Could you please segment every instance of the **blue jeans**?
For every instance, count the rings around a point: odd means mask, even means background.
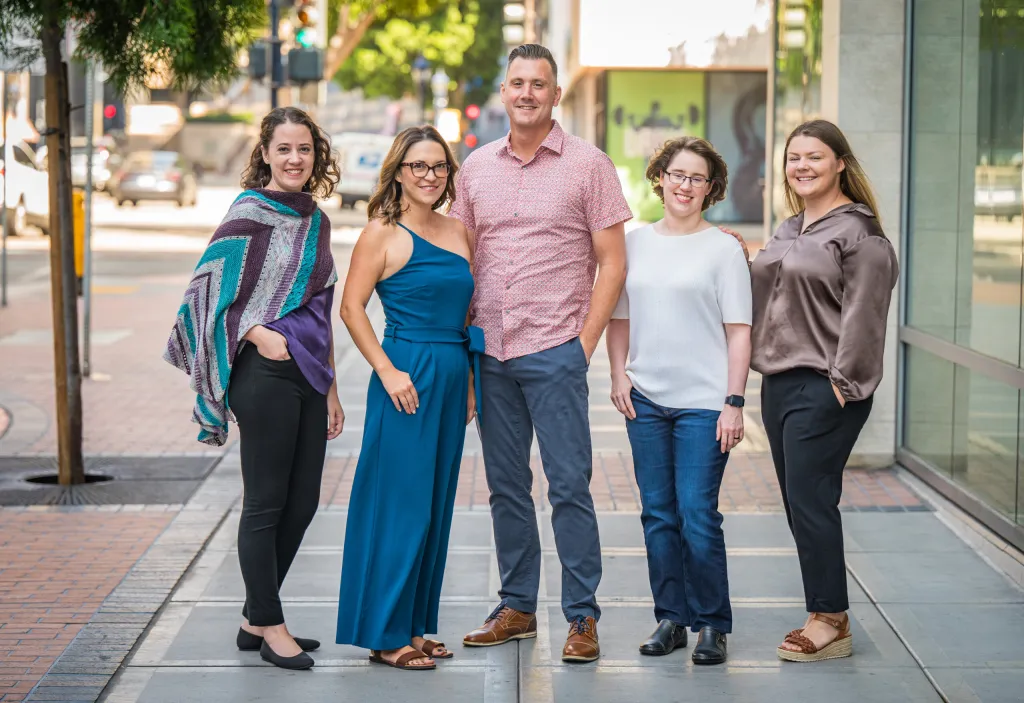
[[[695,632],[708,625],[724,633],[731,633],[732,621],[722,516],[718,509],[718,498],[728,454],[723,454],[716,438],[717,420],[721,412],[703,409],[677,409],[662,407],[633,389],[631,396],[636,415],[636,420],[627,420],[627,430],[632,449],[635,474],[642,500],[642,519],[656,620],[668,619]]]

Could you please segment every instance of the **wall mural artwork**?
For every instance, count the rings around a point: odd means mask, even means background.
[[[684,135],[708,138],[724,156],[730,170],[730,197],[707,213],[709,220],[719,222],[760,222],[762,218],[762,185],[765,151],[765,112],[767,77],[765,72],[706,72],[681,70],[677,71],[610,71],[607,75],[606,151],[616,165],[627,199],[636,218],[641,221],[654,221],[662,217],[663,209],[644,177],[649,158],[664,142]]]
[[[666,141],[685,135],[704,136],[704,98],[705,80],[703,72],[670,71],[610,71],[608,75],[607,100],[606,151],[616,166],[628,201],[635,217],[646,222],[662,218],[662,205],[644,178],[648,161],[655,149]]]

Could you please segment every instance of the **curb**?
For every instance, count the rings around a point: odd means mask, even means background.
[[[26,700],[58,700],[85,703],[95,703],[157,616],[185,573],[205,547],[241,495],[241,485],[238,479],[240,460],[235,444],[220,460],[207,478],[171,522],[103,603],[98,610],[28,695]]]

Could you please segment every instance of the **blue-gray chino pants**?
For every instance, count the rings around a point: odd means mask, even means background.
[[[501,585],[499,595],[507,606],[526,613],[536,613],[541,565],[541,547],[532,492],[533,478],[529,460],[535,430],[548,487],[557,552],[562,566],[562,611],[569,622],[579,616],[601,617],[595,595],[602,573],[598,526],[591,493],[592,453],[588,409],[587,360],[579,339],[573,339],[550,349],[502,362],[488,355],[481,358],[481,434]]]

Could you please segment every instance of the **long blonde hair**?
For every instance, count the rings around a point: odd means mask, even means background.
[[[448,174],[444,190],[432,206],[434,210],[455,201],[455,178],[458,168],[456,161],[447,143],[437,130],[431,124],[415,127],[409,127],[397,135],[381,167],[379,181],[368,203],[367,213],[369,220],[378,217],[391,226],[399,220],[403,212],[401,200],[402,186],[396,177],[407,152],[413,145],[423,141],[434,141],[443,147],[449,166]]]
[[[840,129],[834,124],[826,120],[819,119],[806,122],[796,127],[788,137],[783,157],[783,172],[785,172],[790,142],[797,136],[813,137],[823,142],[833,151],[837,159],[845,163],[845,168],[839,173],[839,186],[844,195],[854,202],[866,205],[876,217],[880,219],[876,199],[869,180],[862,166],[853,153],[848,141]],[[806,208],[802,198],[794,192],[787,177],[784,181],[784,188],[787,205],[794,214],[798,214]]]

